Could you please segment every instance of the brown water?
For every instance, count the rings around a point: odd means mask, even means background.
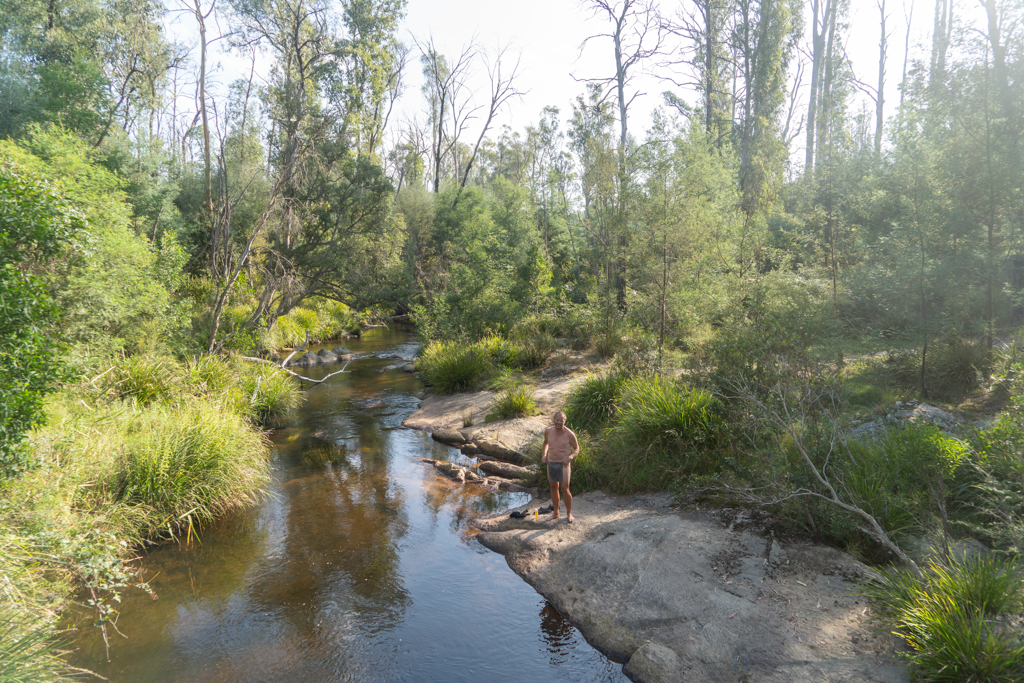
[[[348,365],[350,372],[309,390],[300,421],[272,435],[277,449],[271,495],[265,503],[204,530],[201,543],[152,549],[140,560],[143,574],[159,598],[155,601],[140,590],[125,593],[117,626],[126,639],[111,631],[109,664],[98,628],[81,623],[69,661],[117,682],[474,681],[626,681],[620,667],[589,646],[572,625],[508,568],[503,558],[476,543],[468,522],[475,516],[525,503],[526,494],[492,493],[442,480],[418,458],[461,459],[457,451],[435,443],[423,433],[401,428],[400,422],[417,408],[423,388],[413,376],[400,371],[402,360],[379,358],[392,353],[410,359],[417,349],[408,334],[378,328],[344,345],[367,356]],[[345,461],[317,471],[302,463],[303,449],[323,440],[348,447]],[[309,377],[321,377],[341,366],[309,370]]]

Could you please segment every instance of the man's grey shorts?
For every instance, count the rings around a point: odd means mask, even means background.
[[[563,480],[563,463],[559,462],[548,462],[548,478],[550,483],[561,483]]]

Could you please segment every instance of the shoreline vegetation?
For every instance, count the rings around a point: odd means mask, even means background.
[[[204,357],[181,362],[165,357],[135,356],[51,395],[45,403],[46,423],[31,434],[27,443],[33,458],[32,468],[4,485],[0,499],[0,571],[7,597],[0,618],[7,655],[0,667],[0,680],[57,680],[69,672],[58,659],[61,613],[73,593],[84,589],[89,596],[86,607],[96,612],[95,623],[109,636],[115,629],[120,591],[147,588],[137,580],[131,563],[142,546],[167,541],[193,543],[206,523],[262,499],[269,476],[270,446],[262,430],[288,422],[302,398],[296,383],[279,370],[222,357]]]

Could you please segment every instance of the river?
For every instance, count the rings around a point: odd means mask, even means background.
[[[433,442],[427,434],[402,428],[401,421],[416,409],[424,389],[415,377],[401,371],[402,361],[384,356],[413,357],[417,346],[408,333],[378,328],[344,345],[364,356],[348,365],[350,370],[308,390],[299,421],[274,433],[273,483],[264,503],[203,529],[200,542],[149,549],[140,560],[142,574],[159,599],[137,589],[124,592],[116,631],[110,628],[110,662],[99,629],[80,619],[68,661],[117,682],[143,683],[401,681],[431,682],[550,681],[626,681],[620,666],[590,647],[573,626],[507,567],[504,558],[480,547],[469,524],[473,517],[527,502],[527,494],[493,493],[443,480],[419,458],[459,459],[459,452]],[[303,452],[326,443],[346,448],[343,461],[317,469],[303,462]],[[341,366],[309,369],[309,377],[321,377]]]

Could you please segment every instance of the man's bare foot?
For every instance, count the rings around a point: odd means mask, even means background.
[[[547,521],[555,521],[559,519],[560,517],[558,513],[554,513],[549,517]]]
[[[568,522],[568,523],[572,523],[575,521],[575,517],[570,513],[567,518]]]

